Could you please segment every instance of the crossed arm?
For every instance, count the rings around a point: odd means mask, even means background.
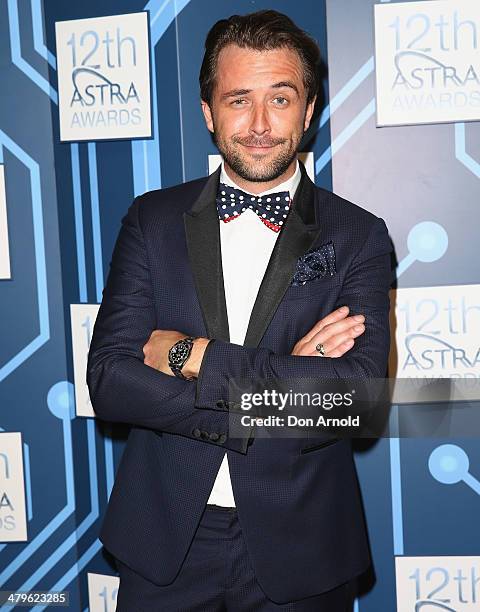
[[[291,355],[279,355],[266,348],[251,348],[218,340],[206,341],[198,362],[198,380],[184,381],[144,363],[145,355],[143,350],[156,326],[153,295],[144,241],[139,221],[140,198],[136,198],[123,219],[112,257],[111,267],[94,329],[87,364],[87,382],[93,407],[97,415],[104,420],[123,422],[197,439],[193,432],[198,429],[219,432],[221,443],[226,447],[243,453],[247,451],[248,440],[228,436],[229,412],[225,399],[228,395],[229,379],[239,377],[264,379],[382,377],[385,372],[389,347],[389,327],[390,245],[384,221],[378,218],[363,246],[352,262],[337,305],[348,305],[351,311],[364,314],[365,326],[351,346],[352,337],[341,340],[350,344],[338,349],[340,339],[335,339],[337,350],[349,351],[336,359],[313,356],[321,322],[296,344]],[[353,321],[349,330],[337,328],[338,334],[352,333]],[[339,323],[347,317],[338,313],[339,320],[330,323]]]
[[[318,343],[322,343],[327,357],[332,358],[337,358],[342,356],[353,347],[355,338],[361,335],[365,329],[364,323],[365,317],[360,314],[348,316],[349,310],[348,306],[342,306],[317,322],[307,334],[296,343],[291,353],[292,355],[307,356],[320,356],[315,347]],[[171,346],[177,341],[189,335],[175,330],[154,330],[151,335],[143,350],[145,356],[144,363],[168,375],[174,375],[168,364],[168,352]],[[209,342],[208,338],[199,337],[194,340],[191,353],[181,372],[187,377],[198,378],[201,365],[206,348]]]

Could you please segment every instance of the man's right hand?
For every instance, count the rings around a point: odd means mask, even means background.
[[[295,344],[291,354],[302,356],[322,356],[315,348],[318,343],[324,344],[325,357],[337,358],[342,356],[354,346],[354,339],[364,333],[365,329],[364,321],[365,317],[361,315],[348,316],[349,309],[346,305],[336,310],[317,322],[309,332]]]

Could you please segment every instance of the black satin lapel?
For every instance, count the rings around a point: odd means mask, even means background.
[[[220,231],[215,200],[219,181],[220,168],[209,177],[200,195],[190,210],[183,213],[188,253],[197,293],[201,308],[208,337],[229,341],[229,329],[225,296],[221,252]]]
[[[245,339],[244,346],[257,347],[262,338],[294,275],[297,259],[311,248],[321,231],[318,222],[315,206],[315,198],[314,185],[308,177],[304,168],[301,163],[302,178],[298,187],[291,210],[275,244],[253,307]]]

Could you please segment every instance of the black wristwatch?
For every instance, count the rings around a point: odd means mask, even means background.
[[[192,376],[189,378],[184,375],[181,370],[189,357],[193,346],[193,341],[197,338],[189,336],[176,342],[170,349],[168,355],[168,361],[170,368],[174,374],[176,376],[184,380],[191,380],[196,378]]]

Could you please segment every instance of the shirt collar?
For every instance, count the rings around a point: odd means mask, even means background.
[[[275,187],[258,194],[252,194],[250,195],[260,196],[283,191],[288,191],[290,195],[291,200],[293,200],[296,191],[301,179],[301,173],[298,159],[296,165],[296,169],[293,175],[288,179]],[[250,192],[240,188],[228,175],[225,170],[223,161],[222,159],[220,179],[220,182],[232,187],[246,192],[250,194]]]

